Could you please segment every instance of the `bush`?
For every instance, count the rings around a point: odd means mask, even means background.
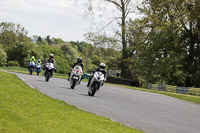
[[[18,62],[16,61],[8,61],[8,64],[6,65],[11,66],[20,66]]]
[[[0,66],[5,66],[6,64],[7,59],[7,55],[5,51],[4,50],[0,48]]]

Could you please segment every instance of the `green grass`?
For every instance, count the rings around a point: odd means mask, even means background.
[[[17,67],[13,66],[8,66],[10,67],[0,67],[0,70],[4,70],[12,72],[16,72],[20,73],[29,74],[28,68]],[[67,79],[68,79],[69,75],[68,77],[68,74],[54,73],[54,77],[58,78]],[[81,81],[86,82],[88,81],[88,79],[84,79]],[[43,70],[40,74],[40,76],[43,76]],[[36,75],[36,72],[34,72],[33,75]]]
[[[6,70],[12,72],[17,72],[27,74],[29,74],[28,68],[17,67],[13,66],[8,66],[10,67],[0,67],[1,70]],[[58,78],[62,78],[67,79],[68,78],[68,74],[54,73],[54,77]],[[44,71],[40,72],[40,76],[43,76],[43,72]],[[33,75],[36,75],[38,73],[34,72],[33,71]]]
[[[116,122],[111,121],[110,119],[99,116],[86,112],[66,103],[65,102],[53,99],[45,95],[34,89],[30,88],[27,84],[23,82],[15,75],[4,72],[0,72],[0,132],[3,133],[48,133],[109,133],[129,133],[131,132],[136,133],[140,133],[143,131],[136,130]]]
[[[136,90],[149,92],[154,93],[165,95],[169,96],[183,100],[195,103],[200,104],[200,96],[196,96],[185,94],[181,94],[172,92],[168,92],[162,91],[152,90],[140,88],[123,85],[121,85],[111,84],[114,85],[127,88]]]

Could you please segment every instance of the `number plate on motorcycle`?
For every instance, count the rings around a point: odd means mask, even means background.
[[[78,77],[74,76],[73,79],[78,79]]]

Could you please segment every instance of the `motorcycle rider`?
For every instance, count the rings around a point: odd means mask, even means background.
[[[37,64],[39,64],[42,68],[42,63],[40,59],[38,59]]]
[[[107,74],[105,73],[107,73],[105,69],[106,65],[105,67],[105,63],[100,63],[98,68],[97,68],[92,72],[88,81],[87,87],[89,87],[91,80],[92,79],[95,72],[102,72],[104,75],[104,82],[106,80]],[[103,84],[102,85],[103,87]]]
[[[83,72],[84,70],[84,65],[82,63],[82,57],[78,57],[80,58],[77,58],[77,62],[75,62],[71,68],[71,71],[76,65],[81,66]],[[71,73],[70,71],[68,74],[69,75],[68,82],[71,74]],[[80,83],[83,78],[83,76],[82,76],[80,81],[79,83],[80,85]]]
[[[46,60],[46,63],[52,63],[54,64],[54,70],[56,73],[56,62],[54,58],[54,55],[52,53],[49,55],[49,59]],[[44,72],[46,68],[46,64],[45,64],[43,68]],[[53,77],[53,72],[52,75]],[[44,74],[44,73],[43,72],[43,74]]]
[[[39,64],[42,64],[41,60],[39,58],[37,63]]]
[[[31,56],[29,60],[28,69],[29,71],[30,69],[30,65],[29,67],[30,62],[34,62],[35,64],[36,60],[34,56]]]
[[[33,61],[34,63],[36,61],[34,56],[30,56],[32,57],[28,60],[31,62]]]

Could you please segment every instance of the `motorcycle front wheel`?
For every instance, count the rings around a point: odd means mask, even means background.
[[[76,84],[76,80],[73,80],[72,82],[71,89],[75,89],[74,88]]]
[[[33,69],[34,68],[30,68],[30,75],[32,75]]]
[[[49,81],[50,73],[51,72],[47,72],[46,75],[46,79],[45,79],[47,83]]]
[[[93,84],[91,87],[91,89],[89,89],[88,94],[90,96],[94,96],[98,88],[98,84]]]

